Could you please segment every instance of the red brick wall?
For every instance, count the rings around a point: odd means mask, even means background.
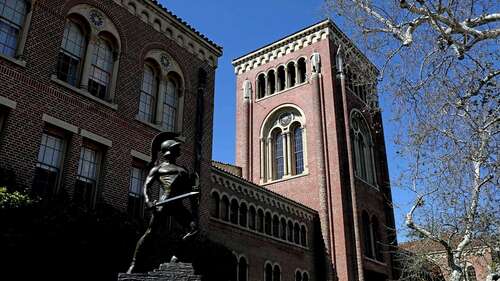
[[[198,72],[201,67],[208,72],[208,81],[204,97],[204,130],[202,150],[203,166],[201,173],[202,182],[208,182],[211,155],[213,112],[214,69],[141,20],[111,0],[97,1],[92,0],[84,1],[40,0],[35,4],[24,55],[27,67],[22,67],[0,58],[0,95],[17,102],[17,108],[10,111],[0,143],[0,165],[10,167],[15,171],[20,185],[30,186],[33,178],[33,173],[44,124],[41,117],[44,113],[111,140],[113,144],[111,148],[106,149],[99,186],[99,198],[103,201],[124,210],[126,209],[129,180],[129,172],[132,162],[131,149],[150,155],[149,148],[151,140],[159,131],[134,120],[137,113],[142,76],[144,55],[151,49],[158,48],[167,52],[179,63],[185,79],[184,108],[182,135],[186,138],[180,163],[191,168],[194,162],[194,149],[196,98],[198,87]],[[122,51],[120,59],[115,99],[119,109],[115,110],[80,95],[51,81],[51,75],[55,72],[57,57],[63,34],[66,11],[75,5],[85,3],[98,8],[108,16],[117,28],[121,38]],[[79,134],[72,134],[68,140],[68,148],[64,159],[63,186],[71,194],[77,170],[82,138]]]

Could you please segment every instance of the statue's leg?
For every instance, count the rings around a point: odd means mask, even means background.
[[[127,272],[129,274],[133,272],[135,267],[138,255],[143,251],[144,246],[144,242],[151,234],[155,229],[157,224],[157,219],[155,219],[156,215],[156,211],[153,211],[150,219],[148,227],[144,234],[141,236],[136,245],[131,264]]]

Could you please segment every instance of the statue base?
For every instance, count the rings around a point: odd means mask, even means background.
[[[119,273],[118,277],[118,281],[201,281],[201,276],[195,274],[192,264],[188,263],[164,263],[159,266],[159,268],[151,272],[143,273],[134,273],[130,274],[124,273]]]

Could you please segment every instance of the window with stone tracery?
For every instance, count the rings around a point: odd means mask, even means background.
[[[376,178],[373,154],[373,144],[369,128],[361,113],[357,111],[353,111],[351,115],[351,128],[353,136],[353,144],[352,142],[354,157],[354,168],[356,176],[371,185],[376,185]]]
[[[264,183],[302,174],[307,172],[307,167],[305,145],[305,119],[298,109],[294,107],[284,107],[277,110],[268,117],[264,123],[261,133],[261,147],[260,151],[261,167],[261,181]]]

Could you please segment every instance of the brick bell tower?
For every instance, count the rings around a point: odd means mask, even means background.
[[[345,281],[364,280],[375,281],[393,278],[392,260],[388,245],[395,242],[394,219],[381,116],[377,108],[376,79],[379,71],[356,47],[348,37],[330,20],[324,20],[234,60],[233,64],[237,76],[236,165],[241,166],[244,178],[319,211],[322,238],[336,276],[331,278]]]

